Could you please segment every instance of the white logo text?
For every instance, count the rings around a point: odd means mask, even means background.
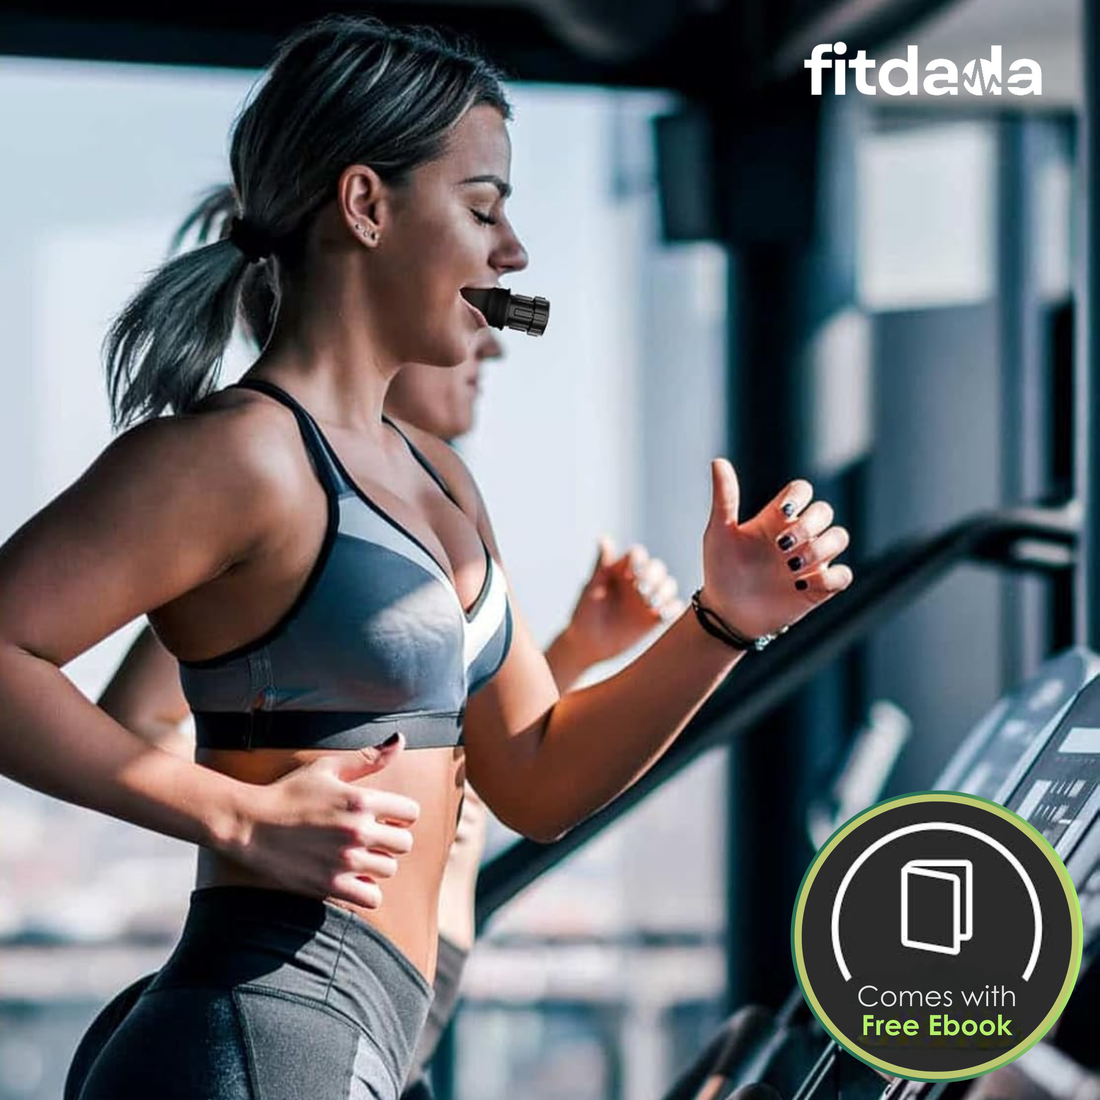
[[[846,42],[817,44],[803,66],[811,71],[811,95],[822,96],[824,70],[833,69],[835,94],[846,95],[848,70],[853,70],[855,90],[865,95],[876,95],[879,89],[890,96],[917,95],[921,85],[921,71],[917,46],[908,45],[906,58],[893,58],[880,66],[861,48],[852,59],[845,59]],[[1002,47],[993,44],[990,57],[973,59],[963,66],[961,80],[958,66],[949,59],[935,58],[924,67],[923,90],[933,96],[958,95],[960,85],[971,95],[1001,95],[1003,88],[1017,96],[1042,94],[1042,71],[1038,62],[1025,58],[1013,61],[1008,67],[1008,79],[1004,81]]]

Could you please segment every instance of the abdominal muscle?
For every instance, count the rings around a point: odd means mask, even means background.
[[[438,899],[441,880],[453,839],[463,786],[463,751],[459,748],[408,749],[378,774],[355,781],[355,785],[405,795],[420,804],[420,816],[412,829],[413,851],[398,858],[398,871],[394,878],[379,880],[384,902],[380,909],[368,909],[331,896],[325,900],[350,910],[389,939],[412,962],[430,984],[434,978],[437,951]],[[341,756],[341,751],[268,749],[232,750],[197,749],[196,762],[248,783],[269,784],[296,768],[322,756]],[[196,883],[197,887],[237,885],[284,889],[278,882],[256,873],[210,849],[200,847]]]

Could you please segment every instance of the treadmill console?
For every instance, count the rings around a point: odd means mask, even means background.
[[[1005,805],[1042,833],[1064,860],[1068,858],[1100,810],[1100,681],[1093,681],[1081,691],[1016,783]]]
[[[1058,720],[1081,691],[1100,671],[1100,657],[1082,647],[1075,647],[1047,660],[1037,674],[1009,696],[1004,697],[974,729],[955,754],[932,789],[960,791],[1003,803],[1042,748]]]

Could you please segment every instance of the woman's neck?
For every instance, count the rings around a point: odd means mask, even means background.
[[[281,303],[277,322],[271,337],[250,373],[289,384],[319,419],[334,426],[371,433],[383,431],[382,412],[387,390],[400,365],[387,355],[345,284],[345,288],[287,294]]]

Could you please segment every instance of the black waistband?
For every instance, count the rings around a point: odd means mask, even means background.
[[[269,711],[256,710],[249,712],[194,712],[197,747],[215,749],[247,749],[251,748],[352,749],[376,746],[398,732],[404,734],[408,748],[451,747],[461,742],[462,713],[417,715],[380,715],[361,712],[295,711],[291,710]]]

